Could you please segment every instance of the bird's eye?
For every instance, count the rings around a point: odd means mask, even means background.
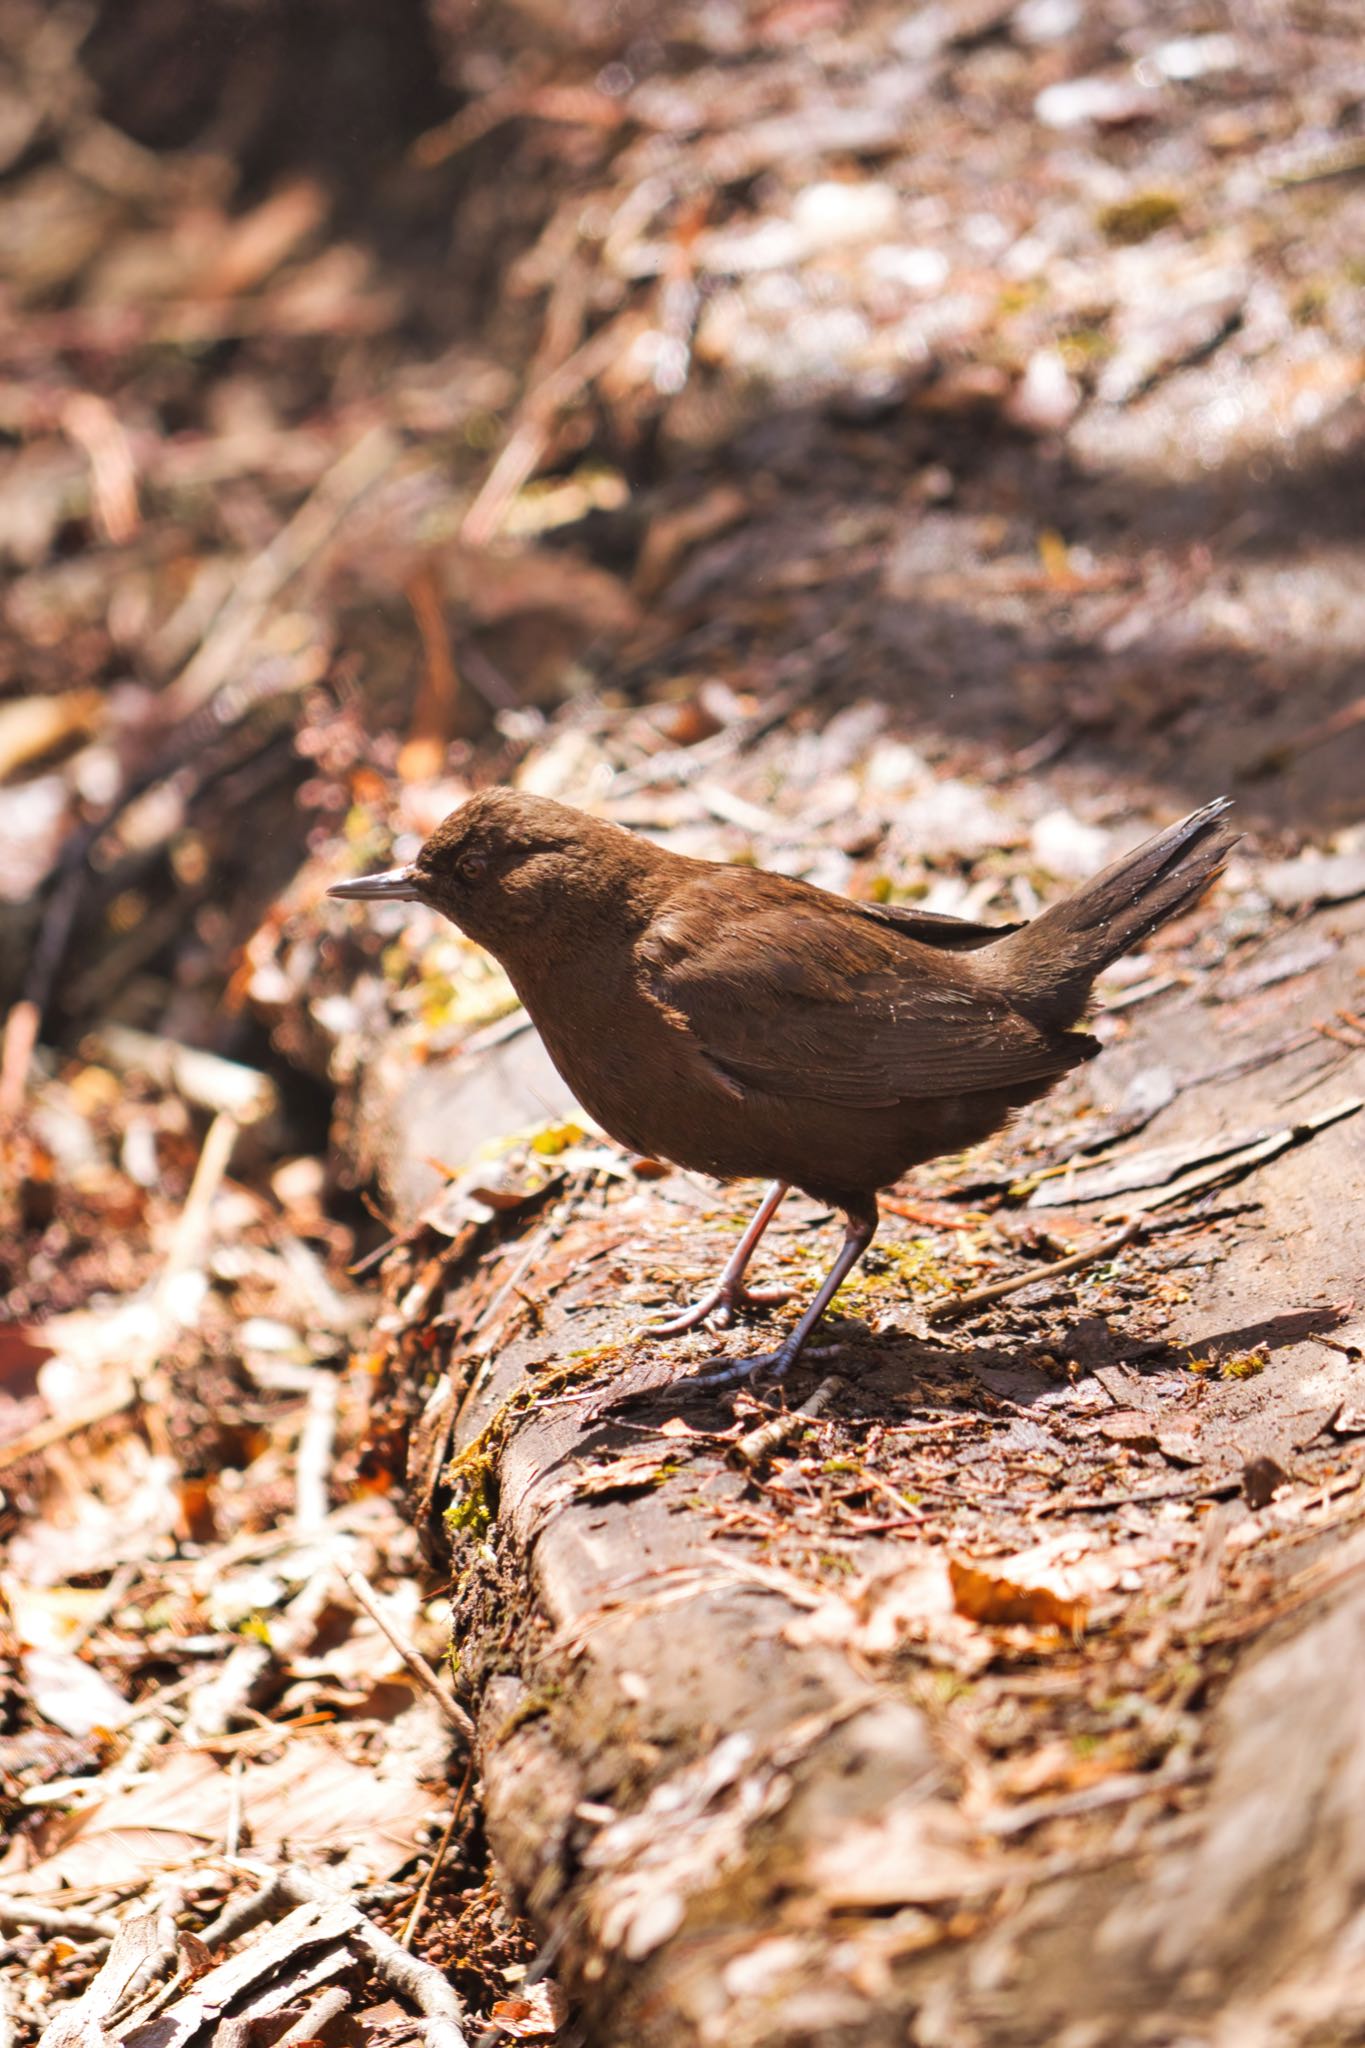
[[[458,866],[461,876],[467,880],[476,880],[484,874],[488,866],[488,858],[486,854],[475,852],[465,853],[459,860]]]

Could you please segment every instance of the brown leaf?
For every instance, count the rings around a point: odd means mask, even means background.
[[[1247,1459],[1242,1472],[1243,1495],[1252,1510],[1259,1510],[1268,1505],[1280,1488],[1291,1483],[1291,1476],[1270,1454]]]
[[[1071,1632],[1083,1631],[1093,1597],[1116,1589],[1137,1590],[1140,1570],[1170,1555],[1170,1540],[1162,1535],[1106,1545],[1098,1535],[1071,1530],[1006,1557],[975,1563],[950,1559],[949,1569],[957,1611],[977,1621],[1002,1625],[1054,1626]]]
[[[660,1454],[656,1452],[627,1453],[606,1463],[588,1468],[574,1490],[579,1497],[612,1494],[625,1494],[647,1490],[657,1485],[673,1471],[677,1462],[674,1454]]]
[[[1086,1621],[1087,1601],[1062,1596],[1045,1584],[1021,1585],[997,1568],[973,1566],[954,1559],[948,1562],[956,1609],[972,1621],[996,1625],[1052,1626],[1071,1634],[1081,1633]]]
[[[1105,1416],[1099,1424],[1099,1434],[1112,1442],[1137,1451],[1149,1451],[1157,1449],[1157,1436],[1152,1417],[1138,1410],[1121,1410]]]
[[[0,1868],[6,1883],[41,1892],[68,1886],[136,1885],[150,1873],[184,1867],[223,1839],[237,1797],[250,1815],[254,1851],[267,1857],[287,1842],[292,1852],[315,1861],[341,1856],[332,1874],[371,1883],[389,1875],[413,1855],[417,1830],[429,1817],[432,1795],[421,1779],[426,1762],[420,1745],[395,1741],[379,1768],[361,1752],[350,1753],[344,1730],[332,1735],[304,1735],[283,1739],[271,1762],[249,1761],[237,1778],[210,1754],[186,1751],[172,1757],[153,1775],[113,1789],[101,1799],[97,1780],[90,1805],[55,1821],[45,1843],[47,1855],[25,1869],[8,1858]]]
[[[494,2002],[490,2016],[513,2039],[545,2038],[557,2032],[567,2016],[568,2002],[564,1993],[552,1979],[547,1978],[526,1987],[524,1994]]]
[[[1198,1433],[1191,1425],[1177,1423],[1159,1430],[1156,1437],[1156,1446],[1169,1463],[1182,1467],[1195,1467],[1202,1461]]]

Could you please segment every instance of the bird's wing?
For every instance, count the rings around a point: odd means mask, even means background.
[[[979,950],[1023,928],[1020,923],[990,925],[945,914],[927,911],[909,905],[857,903],[848,907],[858,915],[892,927],[921,942],[937,949],[957,952]]]
[[[723,893],[702,880],[656,914],[637,948],[638,966],[649,993],[684,1027],[715,1071],[741,1088],[859,1107],[888,1107],[918,1097],[1001,1089],[1058,1076],[1096,1051],[1095,1041],[1080,1034],[1046,1034],[974,977],[966,963],[947,962],[894,929],[862,919],[851,906],[805,894],[769,900],[756,888],[739,917],[733,887]]]

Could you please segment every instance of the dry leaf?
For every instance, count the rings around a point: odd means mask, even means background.
[[[1108,1440],[1126,1448],[1138,1451],[1151,1451],[1157,1449],[1157,1427],[1152,1416],[1140,1410],[1119,1410],[1104,1416],[1098,1426],[1098,1433]]]
[[[957,1611],[975,1622],[998,1625],[1052,1626],[1069,1633],[1080,1633],[1084,1627],[1088,1604],[1083,1600],[1067,1598],[1046,1585],[1022,1585],[997,1568],[974,1566],[950,1559],[949,1569]]]
[[[91,1666],[76,1656],[54,1649],[32,1649],[21,1655],[21,1668],[33,1707],[42,1718],[71,1736],[84,1737],[103,1727],[111,1727],[125,1718],[129,1702]]]
[[[531,2039],[552,2036],[562,2025],[568,2013],[568,2000],[560,1988],[552,1979],[543,1979],[533,1985],[528,1985],[523,1994],[494,2002],[490,2017],[512,2039]]]
[[[587,1468],[573,1490],[577,1497],[633,1493],[653,1488],[676,1469],[676,1455],[654,1452],[625,1453],[606,1463]]]
[[[1090,1604],[1097,1594],[1139,1588],[1139,1570],[1169,1555],[1170,1539],[1157,1537],[1107,1545],[1096,1535],[1069,1531],[1009,1556],[980,1562],[949,1560],[956,1610],[979,1623],[994,1625],[1052,1626],[1076,1634],[1084,1629]]]
[[[102,1798],[93,1779],[90,1804],[51,1823],[43,1859],[25,1868],[7,1856],[0,1870],[7,1884],[40,1896],[62,1888],[121,1887],[191,1862],[224,1841],[236,1797],[249,1816],[255,1852],[268,1856],[288,1844],[290,1853],[315,1864],[342,1855],[344,1863],[330,1865],[337,1882],[376,1882],[388,1877],[415,1853],[418,1830],[431,1816],[433,1795],[422,1780],[431,1768],[422,1745],[397,1739],[388,1745],[380,1762],[346,1752],[347,1730],[290,1738],[281,1730],[281,1753],[267,1764],[249,1760],[236,1778],[212,1754],[184,1751],[161,1764],[154,1776],[134,1781]],[[409,1712],[437,1723],[436,1711],[422,1702]]]
[[[832,1643],[863,1658],[888,1657],[913,1642],[935,1661],[963,1671],[981,1668],[992,1659],[992,1648],[955,1608],[947,1561],[942,1552],[925,1545],[890,1571],[871,1574],[842,1591],[825,1590],[805,1603],[812,1611],[783,1628],[783,1639],[798,1647],[815,1642]]]

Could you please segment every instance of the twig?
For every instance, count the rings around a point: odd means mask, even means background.
[[[530,82],[518,75],[510,82],[465,105],[452,117],[420,135],[410,147],[410,160],[426,171],[439,166],[505,122],[523,117],[586,127],[615,128],[627,117],[620,103],[601,91],[588,86]]]
[[[131,1381],[127,1381],[64,1415],[55,1417],[34,1427],[0,1447],[0,1473],[70,1437],[81,1433],[123,1412],[135,1403],[137,1390]]]
[[[330,1477],[333,1463],[338,1413],[338,1384],[333,1373],[318,1367],[312,1375],[306,1415],[296,1456],[294,1527],[300,1536],[316,1535],[325,1525],[330,1509]]]
[[[330,468],[289,522],[239,576],[194,656],[163,695],[167,714],[173,721],[187,716],[206,703],[224,683],[253,641],[271,604],[301,569],[323,548],[350,509],[393,466],[399,443],[384,425],[369,428]]]
[[[111,1942],[118,1931],[118,1922],[105,1916],[61,1910],[33,1900],[11,1898],[0,1902],[0,1930],[10,1934],[25,1927],[33,1927],[46,1934],[67,1936],[79,1940],[92,1939]]]
[[[65,1643],[66,1654],[76,1656],[95,1632],[122,1602],[138,1579],[142,1568],[139,1563],[129,1560],[115,1568],[97,1601],[86,1613],[82,1621]]]
[[[227,1857],[236,1860],[240,1850],[244,1806],[243,1791],[244,1761],[243,1756],[239,1753],[233,1756],[230,1771],[230,1804],[224,1832],[224,1849]]]
[[[934,1324],[954,1320],[1039,1283],[1072,1273],[1114,1255],[1139,1238],[1148,1224],[1145,1216],[1128,1219],[1121,1229],[1064,1258],[1032,1271],[990,1284],[961,1295],[949,1295],[932,1302],[925,1311],[926,1320]]]
[[[808,1420],[819,1415],[840,1390],[843,1383],[839,1375],[831,1375],[819,1384],[806,1401],[796,1408],[773,1417],[740,1439],[735,1446],[735,1456],[745,1467],[756,1468],[762,1464],[769,1454],[797,1434]]]
[[[323,2037],[327,2026],[350,2009],[351,1997],[348,1990],[339,1986],[333,1986],[323,1991],[277,2041],[274,2048],[303,2048],[303,2044],[316,2041]]]
[[[12,1005],[6,1017],[0,1056],[0,1118],[15,1114],[23,1102],[29,1071],[41,1024],[41,1005],[30,997],[24,997]]]
[[[556,416],[621,352],[621,341],[614,321],[596,332],[527,394],[505,444],[462,522],[459,539],[469,547],[485,547],[496,535],[507,510],[534,471],[544,454]]]
[[[423,561],[408,579],[405,592],[414,615],[423,649],[423,664],[407,740],[399,754],[399,775],[402,780],[434,779],[443,769],[456,727],[460,685],[449,629],[432,565],[430,561]]]
[[[152,1325],[140,1348],[141,1356],[134,1368],[134,1379],[141,1402],[145,1426],[157,1455],[170,1456],[171,1450],[160,1400],[154,1399],[160,1355],[169,1336],[186,1321],[175,1300],[177,1280],[186,1272],[201,1263],[207,1237],[210,1210],[219,1191],[239,1135],[239,1125],[228,1112],[219,1112],[209,1127],[164,1266],[156,1282],[152,1298]]]
[[[72,393],[59,410],[61,428],[83,449],[91,468],[91,503],[107,541],[118,547],[134,539],[140,527],[136,467],[126,431],[108,401],[91,392]]]
[[[987,1816],[981,1824],[985,1832],[997,1838],[1009,1838],[1053,1819],[1078,1817],[1154,1794],[1163,1795],[1189,1783],[1200,1773],[1188,1767],[1163,1772],[1127,1773],[1068,1794],[1029,1801],[996,1816]]]
[[[455,1990],[435,1967],[405,1952],[396,1940],[381,1930],[340,1893],[306,1872],[288,1868],[273,1874],[260,1891],[228,1907],[203,1933],[202,1939],[209,1948],[223,1947],[271,1917],[278,1905],[350,1906],[355,1918],[348,1935],[364,1948],[385,1980],[409,1998],[430,2023],[426,2035],[433,2048],[468,2048],[461,2026],[464,2012]]]
[[[166,1310],[168,1291],[178,1276],[198,1260],[206,1236],[209,1213],[223,1181],[240,1129],[233,1115],[220,1110],[209,1127],[157,1289],[158,1306]]]
[[[338,1568],[348,1587],[364,1611],[386,1637],[412,1675],[437,1703],[448,1722],[473,1744],[477,1733],[472,1720],[415,1646],[406,1641],[383,1612],[372,1589],[361,1573],[344,1562],[338,1561]]]
[[[1186,1633],[1198,1628],[1204,1619],[1218,1586],[1234,1511],[1228,1504],[1220,1503],[1210,1513],[1205,1523],[1181,1601],[1174,1618],[1176,1628]]]
[[[203,1682],[203,1672],[196,1670],[171,1684],[145,1695],[130,1706],[125,1713],[103,1724],[104,1736],[116,1735],[133,1728],[142,1721],[165,1716],[166,1710]]]
[[[407,1920],[398,1938],[400,1946],[406,1951],[410,1948],[434,1880],[444,1861],[455,1829],[462,1814],[473,1779],[475,1752],[471,1749],[463,1778],[444,1831],[415,1899]]]

